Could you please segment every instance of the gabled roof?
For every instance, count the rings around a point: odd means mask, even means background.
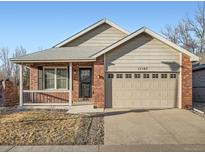
[[[86,33],[99,26],[105,23],[115,28],[128,35],[129,34],[131,33],[126,30],[115,24],[107,19],[103,19],[99,21],[88,27],[84,29],[78,33],[77,33],[74,35],[61,42],[54,46],[55,47],[61,47],[66,44],[81,36]]]
[[[143,27],[138,30],[125,37],[109,46],[105,48],[99,52],[92,55],[93,59],[94,58],[98,57],[113,49],[126,42],[142,33],[144,33],[144,32],[148,34],[154,38],[158,40],[175,49],[181,52],[186,54],[191,57],[191,61],[199,61],[199,57],[192,53],[175,44],[168,40],[156,33],[152,31],[145,27]]]
[[[84,61],[95,61],[95,58],[92,58],[91,55],[102,50],[102,47],[64,47],[60,48],[52,48],[37,52],[29,54],[20,57],[9,59],[12,61],[18,63],[23,63],[40,62],[66,62],[79,61],[77,62]]]

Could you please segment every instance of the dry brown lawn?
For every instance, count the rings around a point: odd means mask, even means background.
[[[19,112],[15,111],[7,111],[2,113],[0,109],[0,145],[60,145],[85,144],[103,144],[104,129],[103,126],[103,117],[99,117],[88,115],[75,115],[67,114],[66,111],[62,112],[62,111],[35,110],[29,111],[23,111]]]

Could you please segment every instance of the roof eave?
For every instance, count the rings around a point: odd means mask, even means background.
[[[17,64],[30,63],[50,63],[57,62],[55,63],[61,62],[59,63],[66,62],[93,62],[97,60],[94,58],[74,58],[72,59],[64,59],[60,60],[58,59],[54,60],[56,59],[48,60],[27,60],[15,59],[11,59],[9,60]]]

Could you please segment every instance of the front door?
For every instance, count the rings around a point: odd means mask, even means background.
[[[91,68],[80,68],[80,76],[79,80],[80,86],[79,88],[80,98],[90,98],[91,96]]]

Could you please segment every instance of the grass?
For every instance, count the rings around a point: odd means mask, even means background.
[[[3,145],[62,145],[85,144],[103,144],[103,126],[102,117],[100,117],[99,125],[96,126],[99,128],[92,128],[92,124],[94,117],[87,115],[75,115],[67,114],[66,112],[42,110],[33,110],[29,111],[23,111],[19,112],[15,111],[8,111],[0,112],[0,144]],[[100,134],[101,135],[97,135],[91,136],[90,133],[91,131],[96,130],[100,130]],[[96,138],[97,136],[97,140],[92,138]]]

